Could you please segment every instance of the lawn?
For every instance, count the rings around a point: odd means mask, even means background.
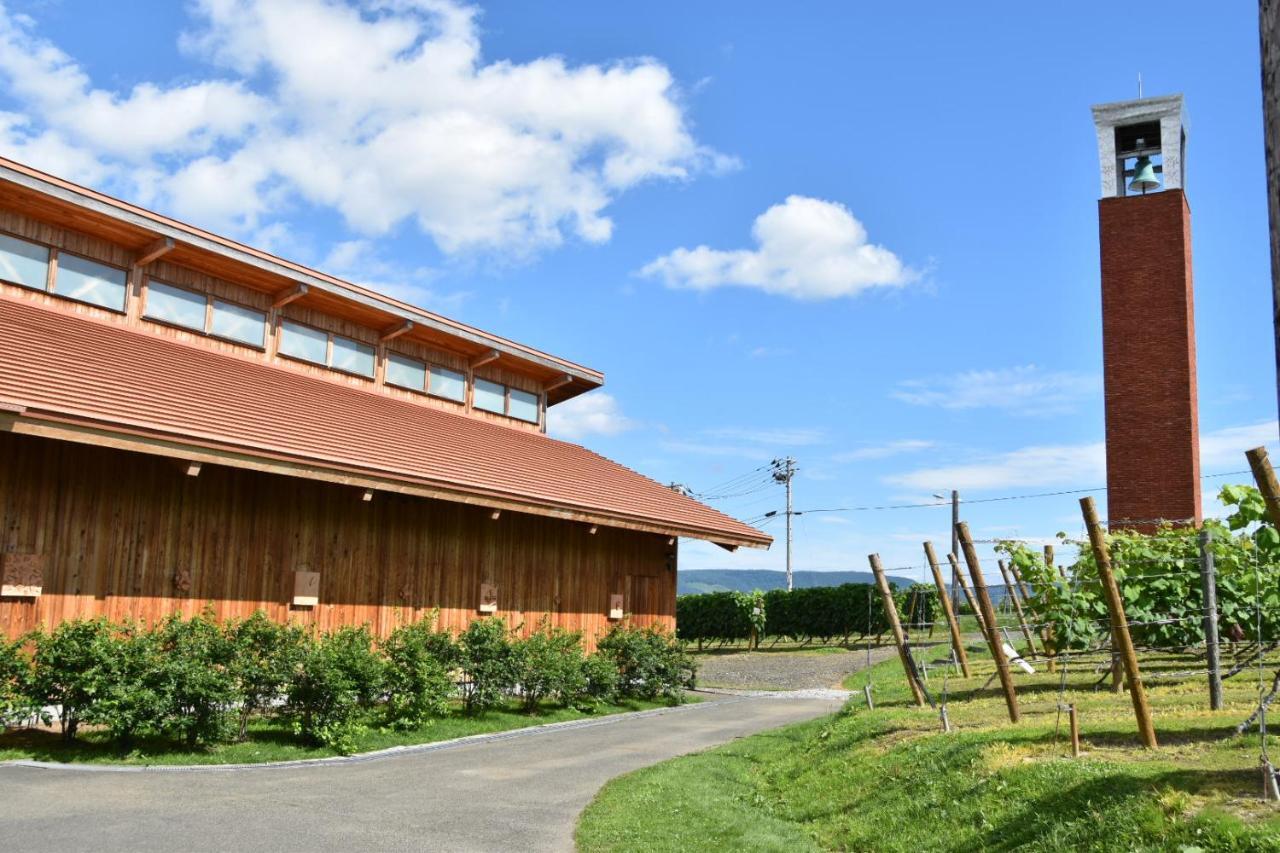
[[[17,730],[0,734],[0,761],[27,759],[55,762],[140,765],[213,765],[313,759],[338,755],[334,750],[307,745],[293,731],[287,719],[267,718],[252,722],[246,742],[219,744],[193,751],[176,742],[160,738],[140,739],[133,750],[122,755],[101,732],[83,731],[72,744],[65,744],[57,731]],[[506,731],[533,726],[671,706],[671,702],[634,700],[600,706],[591,713],[548,704],[532,715],[512,705],[475,716],[464,715],[459,708],[421,728],[405,731],[372,727],[356,737],[355,753],[366,752],[397,746],[431,743],[465,736]]]
[[[1209,712],[1204,677],[1158,678],[1202,667],[1202,662],[1179,656],[1143,659],[1161,747],[1150,753],[1139,748],[1129,696],[1092,687],[1099,679],[1092,663],[1069,666],[1062,700],[1079,707],[1085,754],[1071,759],[1065,714],[1058,720],[1059,674],[1018,675],[1023,720],[1011,726],[998,686],[981,689],[993,669],[990,661],[974,654],[975,676],[969,680],[947,677],[948,711],[956,731],[943,735],[936,712],[912,707],[897,659],[871,669],[876,708],[869,711],[859,695],[838,715],[757,735],[705,753],[680,758],[613,780],[584,813],[577,832],[580,849],[591,851],[732,849],[753,851],[794,850],[976,851],[993,850],[1280,850],[1280,808],[1260,801],[1259,736],[1234,737],[1233,729],[1257,704],[1257,674],[1242,674],[1226,682],[1226,710]],[[928,687],[937,695],[943,690],[941,670],[935,668]],[[860,691],[868,674],[852,675],[845,686]],[[1273,755],[1280,754],[1280,742],[1269,742]]]

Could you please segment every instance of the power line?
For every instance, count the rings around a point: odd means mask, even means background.
[[[820,508],[796,511],[792,514],[836,512],[850,512],[942,507],[951,506],[950,501],[936,501],[926,503]],[[1104,492],[1108,489],[1104,486],[1102,487],[1064,490],[1048,492],[962,500],[962,504],[978,504],[1091,493]],[[1249,474],[1249,471],[1234,471],[1203,475],[1203,479]],[[771,514],[777,514],[779,510],[774,510]]]

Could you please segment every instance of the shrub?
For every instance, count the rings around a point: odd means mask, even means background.
[[[352,674],[349,658],[351,650],[350,638],[331,633],[319,637],[309,636],[303,645],[296,670],[288,686],[288,705],[296,715],[294,731],[313,743],[347,754],[354,749],[354,739],[364,728],[361,721],[360,688]]]
[[[588,701],[597,704],[608,703],[616,698],[619,687],[619,669],[612,658],[599,652],[585,656],[582,663],[582,670],[585,686],[576,704],[581,708],[585,707]]]
[[[92,701],[85,705],[81,713],[84,722],[104,726],[120,751],[128,751],[137,735],[159,731],[171,710],[171,689],[168,662],[160,646],[157,632],[149,630],[136,623],[131,622],[116,626],[110,626],[98,640],[103,650],[100,674]]]
[[[524,709],[531,712],[536,710],[541,701],[551,698],[564,705],[573,704],[587,689],[587,677],[584,671],[584,653],[581,643],[581,633],[550,626],[548,618],[544,617],[535,631],[526,638],[515,642],[512,655],[514,681],[519,685]]]
[[[515,678],[514,653],[506,622],[496,616],[474,620],[458,638],[459,664],[465,678],[463,695],[465,710],[469,713],[481,712],[499,705],[508,691],[512,688]]]
[[[454,690],[450,669],[457,655],[456,648],[449,633],[434,629],[435,613],[421,621],[396,629],[381,647],[387,659],[386,674],[387,703],[386,708],[388,722],[399,728],[416,728],[432,717],[443,716],[448,710],[448,701]]]
[[[227,739],[231,733],[230,707],[237,697],[236,681],[229,669],[236,649],[227,633],[207,613],[185,620],[176,614],[163,621],[156,630],[159,651],[166,684],[167,713],[164,729],[185,742],[188,747]]]
[[[25,640],[18,640],[8,643],[0,642],[0,730],[7,723],[29,718],[40,711],[40,707],[32,698],[32,680],[33,674],[31,660],[24,650]]]
[[[35,645],[31,698],[42,706],[56,706],[59,710],[59,721],[64,740],[73,741],[83,718],[98,697],[104,693],[112,679],[111,662],[113,656],[112,629],[105,617],[87,620],[68,620],[49,633],[40,632],[34,635]]]
[[[386,659],[375,650],[373,638],[367,626],[346,626],[337,629],[326,636],[326,641],[331,647],[336,665],[342,669],[356,694],[357,701],[362,708],[370,708],[385,694],[386,680]]]
[[[231,653],[227,668],[238,709],[238,740],[246,739],[249,719],[283,692],[298,664],[304,648],[305,635],[301,628],[293,625],[285,626],[274,622],[260,610],[246,619],[225,624],[224,631]]]
[[[660,696],[678,701],[683,698],[684,690],[693,685],[696,672],[696,664],[687,652],[682,642],[656,625],[646,628],[637,628],[626,625],[619,625],[612,628],[598,643],[599,652],[615,664],[619,677],[619,691],[623,696],[653,699]]]

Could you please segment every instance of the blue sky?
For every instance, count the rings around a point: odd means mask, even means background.
[[[605,371],[607,387],[563,408],[556,431],[658,478],[708,492],[789,452],[798,459],[797,509],[916,503],[956,486],[971,500],[1099,486],[1104,482],[1096,206],[1098,166],[1089,105],[1134,97],[1140,71],[1148,94],[1185,93],[1189,118],[1187,190],[1193,213],[1203,465],[1207,474],[1244,468],[1242,450],[1276,435],[1256,15],[1254,4],[1167,3],[1147,23],[1106,3],[1040,4],[489,3],[399,2],[347,7],[311,0],[215,0],[178,6],[9,0],[0,10],[0,152]],[[812,514],[796,519],[798,569],[864,569],[871,550],[893,565],[918,564],[920,539],[948,540],[946,508]],[[964,511],[978,535],[1041,537],[1080,529],[1076,495],[971,505]],[[684,546],[683,568],[781,568],[782,551],[730,554],[693,542]],[[751,493],[716,504],[745,519],[782,505],[762,474],[743,479]]]

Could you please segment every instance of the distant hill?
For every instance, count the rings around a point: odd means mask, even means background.
[[[737,591],[748,592],[758,589],[763,591],[786,588],[785,572],[768,570],[685,570],[678,573],[678,595],[723,591]],[[847,583],[874,583],[874,577],[870,571],[796,571],[794,575],[794,586],[798,588],[811,587],[836,586]],[[914,582],[910,579],[890,575],[887,580],[901,587],[909,586]]]
[[[785,588],[785,572],[768,570],[683,570],[678,573],[678,595],[725,591],[749,592],[758,589],[763,591]],[[874,583],[874,576],[868,571],[798,571],[793,574],[795,588],[836,586],[847,583]],[[987,587],[994,605],[1001,605],[1005,596],[1005,591],[1002,584]],[[888,575],[889,582],[901,588],[908,587],[917,582],[909,578]],[[944,576],[950,579],[949,570]]]

